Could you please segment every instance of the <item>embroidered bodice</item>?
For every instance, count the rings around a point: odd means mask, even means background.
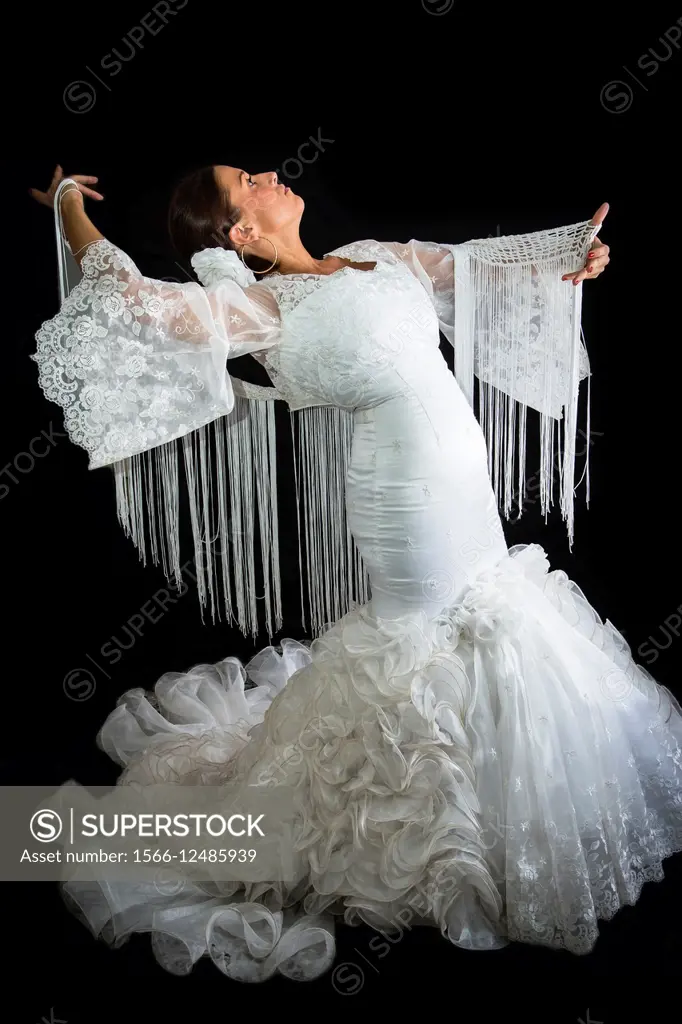
[[[360,242],[335,250],[333,254],[361,262],[375,262],[374,270],[344,267],[330,275],[273,275],[263,282],[277,300],[281,318],[280,342],[258,355],[279,392],[293,409],[314,405],[333,405],[349,409],[368,407],[403,391],[420,366],[443,364],[432,362],[439,345],[438,318],[429,297],[406,265],[385,246],[377,243]]]

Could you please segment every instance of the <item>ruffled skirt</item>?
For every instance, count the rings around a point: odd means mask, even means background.
[[[608,621],[604,624],[579,589],[562,571],[551,572],[541,547],[513,547],[495,570],[479,576],[461,601],[428,620],[423,612],[393,620],[372,618],[368,605],[353,609],[310,645],[287,639],[260,652],[244,666],[237,658],[162,676],[151,695],[138,689],[125,693],[101,730],[99,743],[124,769],[119,782],[270,785],[272,780],[295,787],[301,804],[295,834],[293,881],[205,884],[186,879],[181,887],[141,883],[68,881],[64,896],[96,935],[117,946],[133,932],[149,931],[157,960],[170,972],[184,975],[205,954],[230,977],[245,981],[263,981],[278,971],[289,978],[312,979],[328,969],[334,958],[334,919],[367,924],[387,934],[409,923],[436,926],[455,945],[471,950],[495,949],[513,940],[587,954],[598,938],[598,922],[637,900],[644,881],[662,879],[662,860],[682,848],[682,711],[672,695],[635,663],[624,639]]]

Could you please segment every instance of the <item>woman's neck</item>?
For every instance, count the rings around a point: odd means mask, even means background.
[[[284,274],[321,274],[332,273],[344,263],[336,257],[326,257],[320,260],[314,257],[302,247],[298,252],[286,251],[278,256],[277,272]]]
[[[297,233],[290,236],[277,236],[271,239],[277,249],[277,266],[273,269],[282,274],[321,274],[332,273],[343,264],[337,257],[329,257],[322,259],[317,259],[306,249]],[[263,246],[264,250],[270,250],[272,260],[272,246],[264,241]]]

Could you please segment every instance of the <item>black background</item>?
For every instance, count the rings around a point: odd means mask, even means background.
[[[581,586],[598,611],[622,629],[631,647],[663,647],[649,670],[679,696],[680,639],[665,640],[664,623],[681,604],[678,484],[679,448],[679,90],[682,50],[653,70],[649,48],[665,56],[660,37],[682,17],[682,9],[660,5],[631,15],[617,5],[488,6],[460,3],[439,15],[446,0],[303,7],[216,5],[190,0],[154,35],[146,32],[132,59],[111,75],[112,50],[130,55],[124,38],[152,8],[145,5],[16,11],[5,71],[6,157],[2,167],[5,309],[2,466],[12,463],[42,431],[54,432],[55,445],[13,484],[0,501],[5,599],[3,784],[56,785],[71,777],[88,786],[113,782],[117,768],[95,748],[94,735],[121,692],[133,686],[149,687],[163,673],[234,654],[245,658],[268,642],[264,633],[254,644],[226,625],[202,625],[193,589],[144,634],[82,701],[65,691],[62,680],[122,628],[164,582],[161,570],[143,566],[116,523],[111,473],[87,470],[87,455],[64,438],[61,411],[41,395],[31,354],[35,329],[58,308],[52,216],[28,197],[28,187],[46,188],[57,161],[67,173],[97,173],[106,202],[88,206],[96,225],[152,276],[188,279],[172,257],[164,232],[165,205],[172,180],[188,165],[225,162],[255,172],[274,168],[306,201],[302,240],[315,256],[354,239],[458,241],[556,226],[588,218],[604,200],[612,205],[600,237],[611,246],[612,263],[601,279],[584,287],[584,325],[592,369],[591,509],[579,490],[573,554],[558,512],[545,525],[535,504],[506,529],[509,543],[535,541]],[[365,973],[360,992],[328,975],[308,986],[276,981],[252,988],[231,983],[204,961],[189,979],[177,979],[158,969],[144,935],[115,953],[100,945],[63,909],[55,885],[4,884],[5,995],[13,1004],[11,1020],[63,1019],[70,1024],[103,1020],[221,1021],[236,1013],[386,1007],[397,994],[423,1012],[486,1020],[505,1015],[530,1019],[619,1021],[653,1013],[680,969],[680,859],[667,862],[665,883],[647,886],[638,904],[604,926],[595,953],[583,958],[520,946],[489,954],[463,954],[430,930],[407,935],[381,960],[369,950],[370,931],[339,929],[337,962],[350,961]],[[295,558],[284,581],[285,627],[279,635],[301,638]],[[300,144],[320,134],[326,141],[315,162],[296,167]],[[263,383],[259,366],[244,358],[234,372]]]

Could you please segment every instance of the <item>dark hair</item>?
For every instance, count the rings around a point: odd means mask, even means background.
[[[189,264],[192,255],[201,249],[215,247],[231,249],[235,247],[229,237],[229,230],[240,218],[241,210],[231,205],[227,195],[218,182],[213,166],[206,166],[186,174],[175,186],[171,199],[168,216],[168,230],[174,247],[181,258]],[[252,270],[262,271],[269,267],[271,262],[254,255],[243,255]]]

